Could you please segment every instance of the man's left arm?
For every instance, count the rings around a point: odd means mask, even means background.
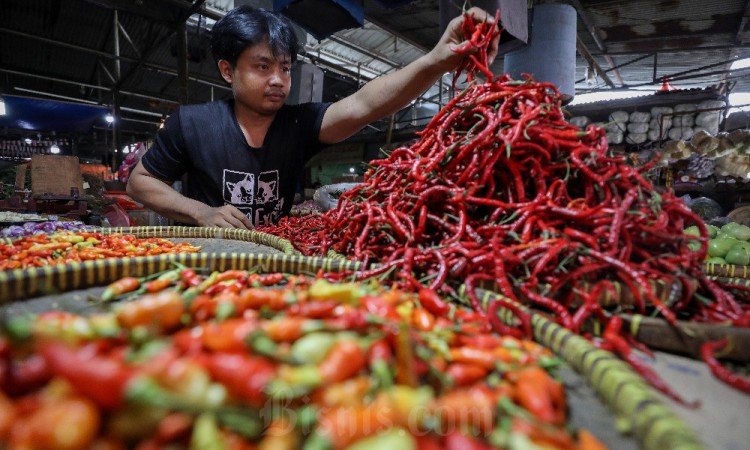
[[[461,30],[463,15],[452,19],[438,43],[431,51],[398,71],[373,79],[353,94],[331,105],[323,117],[319,139],[322,143],[331,144],[342,141],[372,122],[399,111],[437,82],[442,75],[457,68],[465,55],[454,51],[466,42]],[[494,23],[494,17],[479,8],[473,7],[466,14],[473,14],[475,20],[483,20],[489,23]],[[488,53],[488,60],[490,64],[497,52],[498,37],[491,43]]]

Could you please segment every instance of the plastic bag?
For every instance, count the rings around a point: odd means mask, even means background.
[[[118,169],[118,179],[126,184],[130,174],[130,172],[140,159],[146,151],[146,146],[142,143],[137,143],[135,149],[128,154]]]
[[[333,195],[347,191],[354,187],[359,185],[359,183],[338,183],[329,185],[323,186],[316,190],[313,195],[313,199],[320,207],[324,211],[336,208],[338,204],[338,195]]]

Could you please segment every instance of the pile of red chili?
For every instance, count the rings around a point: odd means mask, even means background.
[[[609,154],[604,130],[593,125],[582,131],[565,120],[556,86],[527,79],[518,82],[501,75],[483,83],[473,83],[453,98],[421,132],[419,142],[395,149],[387,158],[371,161],[363,183],[341,195],[337,208],[315,218],[286,219],[272,233],[285,226],[295,232],[283,234],[306,253],[325,255],[328,249],[377,267],[362,276],[393,272],[399,284],[413,290],[425,285],[451,295],[458,283],[465,281],[469,289],[481,281],[494,282],[505,297],[533,304],[554,314],[560,323],[574,330],[595,311],[598,297],[614,290],[612,281],[621,283],[634,293],[633,312],[650,313],[654,308],[672,324],[678,316],[706,321],[739,321],[748,314],[749,304],[732,296],[703,274],[707,233],[702,220],[671,192],[659,193],[645,174],[657,160],[637,168],[628,164],[626,157]],[[490,33],[467,20],[465,34],[472,37],[482,56]],[[654,281],[663,282],[673,290],[667,305],[655,294]],[[472,55],[467,71],[472,76],[476,71],[491,76],[479,57]],[[698,225],[702,237],[686,236],[682,230],[689,225]],[[584,306],[571,314],[570,307],[582,302]],[[697,301],[696,291],[711,301]]]
[[[708,234],[703,221],[670,191],[658,191],[646,175],[659,159],[636,168],[623,156],[610,153],[603,128],[592,125],[582,131],[565,120],[557,87],[528,78],[517,82],[506,76],[494,77],[484,64],[490,31],[466,19],[464,33],[479,50],[464,66],[471,81],[481,72],[489,80],[471,83],[442,109],[421,132],[419,142],[393,150],[387,158],[371,161],[363,183],[341,195],[337,208],[317,217],[290,218],[264,230],[288,238],[304,254],[326,255],[330,249],[374,268],[357,274],[360,279],[386,274],[403,288],[413,290],[426,286],[451,296],[463,282],[475,310],[491,319],[473,291],[481,283],[489,283],[504,296],[545,311],[565,327],[577,332],[588,317],[607,324],[610,317],[603,312],[600,299],[620,297],[618,292],[631,292],[632,301],[618,304],[622,311],[660,315],[672,324],[679,319],[747,326],[750,310],[747,289],[735,285],[731,293],[704,273]],[[685,226],[697,225],[700,237],[684,235]],[[519,333],[492,319],[500,332]],[[625,349],[608,341],[611,348]]]

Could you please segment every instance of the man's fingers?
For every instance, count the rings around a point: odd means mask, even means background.
[[[243,213],[237,208],[232,205],[228,205],[224,208],[227,208],[228,215],[227,220],[231,223],[234,228],[247,229],[253,228],[252,224],[245,214]]]
[[[493,24],[495,23],[495,19],[493,15],[492,15],[487,11],[478,7],[471,7],[467,12],[468,15],[473,15],[474,19],[481,20],[488,23]]]
[[[487,55],[488,66],[489,65],[491,65],[497,56],[500,36],[498,35],[497,37],[493,38],[488,48]]]
[[[237,209],[235,215],[234,213],[234,218],[236,218],[240,223],[238,227],[239,228],[243,228],[250,229],[254,228],[253,224],[250,221],[247,216]]]
[[[469,41],[465,41],[457,45],[453,45],[450,47],[452,51],[463,54],[470,53],[468,54],[476,53],[477,49],[473,47],[472,43]]]

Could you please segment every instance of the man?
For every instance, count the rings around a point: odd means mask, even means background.
[[[305,162],[325,145],[341,142],[370,123],[398,111],[429,88],[444,74],[457,68],[463,57],[454,51],[464,40],[461,34],[461,16],[451,21],[437,45],[428,53],[396,72],[376,78],[351,95],[334,103],[311,103],[299,105],[285,105],[291,84],[290,72],[297,55],[297,40],[288,19],[279,14],[241,5],[217,22],[212,31],[212,51],[222,77],[232,87],[233,99],[183,107],[171,115],[157,135],[154,144],[133,170],[127,185],[127,194],[156,212],[179,222],[211,227],[251,228],[272,223],[290,212],[296,182],[302,177]],[[187,172],[188,178],[185,196],[169,185]],[[480,20],[493,21],[493,17],[477,8],[468,11]],[[497,39],[490,45],[490,62],[497,53]]]

